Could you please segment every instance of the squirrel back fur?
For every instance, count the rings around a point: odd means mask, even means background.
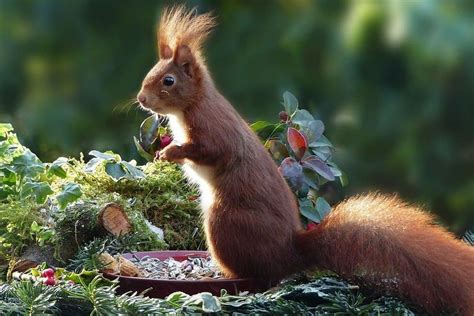
[[[432,314],[444,309],[458,310],[465,315],[474,315],[474,250],[438,226],[434,225],[433,218],[426,213],[395,198],[372,194],[352,198],[338,205],[316,229],[309,231],[302,230],[296,200],[272,159],[258,138],[231,105],[216,89],[202,56],[201,46],[215,23],[211,14],[199,15],[182,7],[176,7],[163,12],[158,34],[160,60],[145,77],[138,99],[144,108],[168,117],[175,141],[159,153],[162,159],[182,164],[187,176],[200,187],[204,226],[209,250],[223,272],[227,277],[256,277],[276,280],[308,268],[329,269],[348,279],[363,282],[378,289],[382,293],[397,295],[421,306]]]

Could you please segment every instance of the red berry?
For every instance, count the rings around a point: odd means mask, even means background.
[[[43,276],[41,277],[51,278],[49,277],[54,277],[55,272],[54,269],[50,268],[46,268],[48,269],[43,270],[41,275]]]
[[[318,224],[317,224],[313,222],[309,222],[307,226],[306,230],[311,230],[316,228]]]
[[[55,277],[47,277],[46,280],[43,281],[43,284],[50,286],[54,286],[56,283],[55,279],[53,278]]]
[[[164,148],[169,145],[172,141],[172,137],[169,135],[164,135],[160,137],[160,144],[161,148]]]
[[[283,122],[287,122],[289,118],[289,116],[287,112],[286,111],[282,111],[279,113],[279,117],[282,123]]]

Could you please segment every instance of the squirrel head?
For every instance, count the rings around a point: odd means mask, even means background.
[[[198,103],[203,94],[208,75],[204,60],[201,54],[202,44],[216,23],[214,17],[209,13],[198,15],[195,10],[188,10],[182,6],[165,9],[161,17],[157,35],[160,60],[149,72],[145,78],[137,98],[141,106],[160,114],[175,114],[183,111],[188,107]]]

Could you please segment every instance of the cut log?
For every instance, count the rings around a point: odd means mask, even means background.
[[[129,220],[126,214],[123,209],[119,204],[115,203],[107,203],[98,214],[98,221],[101,226],[108,232],[115,236],[119,236],[127,234],[131,231],[131,225]]]
[[[60,266],[75,255],[80,247],[91,240],[95,237],[101,237],[110,234],[117,236],[125,235],[131,231],[131,225],[127,216],[122,207],[116,203],[107,203],[99,212],[97,206],[95,208],[88,204],[80,205],[76,205],[77,208],[81,208],[80,216],[72,219],[63,220],[56,228],[61,239],[57,251],[51,246],[40,247],[36,245],[29,246],[18,260],[12,270],[23,272],[44,262],[52,266]]]

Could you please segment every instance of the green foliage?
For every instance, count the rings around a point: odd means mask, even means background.
[[[324,135],[324,125],[321,120],[316,120],[307,110],[299,109],[298,99],[288,91],[283,94],[283,105],[286,111],[280,112],[280,123],[273,123],[262,121],[257,121],[251,125],[252,129],[261,137],[264,144],[279,167],[280,171],[285,178],[298,199],[300,211],[304,223],[313,222],[318,223],[330,212],[330,205],[320,193],[321,186],[338,178],[343,186],[347,182],[344,175],[332,160],[333,150],[332,144]]]
[[[136,293],[127,293],[119,296],[114,294],[117,287],[115,283],[104,279],[99,275],[91,276],[88,272],[75,276],[76,284],[72,285],[66,282],[59,282],[53,287],[47,287],[31,281],[15,281],[12,286],[0,286],[0,297],[6,302],[0,305],[0,312],[5,313],[10,310],[15,311],[28,309],[33,301],[37,302],[32,309],[33,313],[49,308],[50,311],[64,314],[66,310],[75,315],[99,315],[120,314],[135,315],[154,314],[177,314],[182,315],[209,314],[218,315],[249,314],[253,315],[258,314],[315,315],[325,314],[376,315],[383,313],[401,315],[415,315],[409,308],[394,298],[384,297],[371,301],[360,293],[357,288],[337,279],[326,277],[308,280],[292,280],[282,284],[272,290],[259,294],[252,294],[230,295],[223,290],[219,297],[206,293],[191,295],[180,292],[174,292],[164,299],[147,298]],[[72,279],[71,273],[63,272],[63,280]],[[21,299],[25,293],[29,293],[30,297]],[[45,300],[34,299],[45,296]]]
[[[140,131],[139,138],[134,137],[134,142],[136,147],[139,154],[148,161],[152,161],[154,158],[157,151],[162,148],[161,143],[161,136],[167,133],[166,129],[162,127],[160,122],[160,118],[156,114],[148,117],[141,123],[140,127]]]
[[[100,232],[95,229],[98,212],[106,203],[115,202],[122,206],[129,217],[132,228],[136,233],[128,238],[134,240],[134,250],[164,249],[168,245],[176,249],[198,249],[203,247],[203,235],[198,221],[199,211],[196,200],[196,191],[187,185],[179,168],[168,163],[150,163],[144,166],[137,166],[134,161],[125,161],[118,155],[111,152],[90,151],[92,158],[87,164],[81,160],[61,157],[50,163],[42,163],[31,151],[20,144],[10,124],[1,124],[0,145],[2,149],[0,159],[0,259],[5,260],[20,255],[27,246],[36,244],[42,247],[48,244],[55,246],[57,259],[68,258],[75,249],[65,249],[64,245],[70,245],[74,239],[79,247],[83,242],[87,242]],[[165,241],[152,230],[152,223],[164,231]]]
[[[18,301],[17,307],[16,311],[20,314],[25,315],[54,315],[56,311],[56,306],[58,289],[53,287],[46,286],[40,283],[24,282],[15,282],[10,289],[12,299]]]

